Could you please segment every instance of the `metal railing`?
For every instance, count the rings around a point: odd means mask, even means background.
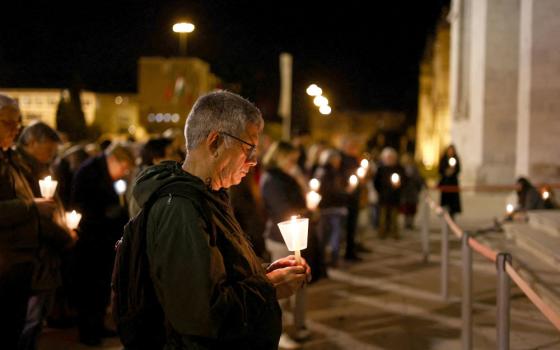
[[[497,274],[497,320],[496,324],[497,348],[501,350],[509,349],[510,319],[510,299],[511,279],[516,284],[544,316],[560,331],[560,315],[541,298],[525,280],[523,280],[512,264],[512,256],[506,252],[498,252],[478,241],[467,232],[463,231],[453,220],[445,210],[439,206],[426,194],[423,203],[421,234],[423,258],[424,262],[428,262],[430,254],[429,239],[430,210],[434,211],[440,219],[441,231],[441,295],[444,300],[448,300],[449,268],[449,229],[461,240],[462,272],[462,304],[461,308],[462,322],[462,349],[469,350],[473,348],[472,289],[472,277],[473,265],[472,254],[473,250],[496,264]]]

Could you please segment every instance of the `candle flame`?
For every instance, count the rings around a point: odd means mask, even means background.
[[[309,182],[309,186],[312,191],[318,191],[320,187],[320,181],[318,179],[314,178],[312,178]]]
[[[452,157],[450,157],[448,162],[451,167],[452,167],[456,166],[457,162],[456,158]]]
[[[362,159],[360,163],[361,167],[367,169],[369,165],[369,161],[366,159]]]
[[[550,196],[550,193],[548,191],[544,191],[542,195],[543,199],[547,200]]]
[[[508,214],[514,213],[513,212],[514,210],[514,206],[512,204],[508,203],[506,206],[506,210]]]
[[[366,173],[366,169],[362,167],[361,167],[357,169],[357,176],[361,179],[363,179],[365,177]]]
[[[349,179],[349,184],[354,187],[355,186],[358,184],[358,177],[355,175],[351,175]]]
[[[400,178],[399,174],[395,173],[394,172],[391,176],[391,182],[394,184],[398,184],[396,183],[400,182]]]

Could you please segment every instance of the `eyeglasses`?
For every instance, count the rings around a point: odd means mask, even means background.
[[[230,137],[244,144],[249,146],[248,152],[245,153],[248,160],[254,159],[254,158],[256,155],[256,150],[257,146],[254,144],[247,142],[242,139],[225,132],[221,132],[219,133]]]

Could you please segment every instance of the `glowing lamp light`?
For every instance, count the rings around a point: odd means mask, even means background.
[[[309,186],[312,191],[318,191],[321,185],[319,180],[315,178],[312,178],[309,182]]]
[[[191,23],[185,22],[181,22],[173,25],[173,31],[177,33],[190,33],[194,31],[195,29],[195,25]]]
[[[400,183],[400,177],[398,173],[393,173],[391,176],[391,181],[393,185],[394,186],[398,186]]]
[[[362,159],[360,163],[360,166],[365,169],[367,169],[369,166],[369,161],[366,159]]]
[[[365,177],[367,170],[365,168],[361,167],[359,168],[358,168],[356,173],[359,178],[362,179]]]
[[[74,210],[71,212],[67,212],[65,213],[65,217],[66,225],[72,230],[76,229],[78,226],[81,219],[82,215]]]
[[[350,186],[352,189],[356,187],[357,186],[359,181],[357,176],[355,175],[351,175],[349,178],[348,182]]]
[[[319,107],[319,112],[324,115],[328,115],[330,114],[332,110],[330,106],[326,105],[323,105]]]
[[[51,176],[47,176],[43,179],[39,181],[40,190],[41,194],[44,198],[51,199],[54,195],[55,191],[57,187],[58,181],[54,180],[52,180]]]
[[[315,84],[311,84],[306,90],[306,93],[310,96],[318,96],[322,94],[322,89]]]
[[[327,98],[321,95],[317,95],[313,100],[313,103],[318,107],[324,106],[328,106],[329,102]]]
[[[301,255],[300,251],[307,248],[307,242],[309,222],[309,218],[297,218],[297,216],[291,216],[290,220],[281,222],[277,224],[289,251],[295,252],[296,260],[297,264],[301,264]]]
[[[452,157],[450,159],[449,157],[448,163],[450,167],[454,167],[456,166],[457,162],[456,158]]]
[[[308,209],[311,210],[315,210],[320,202],[322,198],[322,196],[316,192],[314,191],[309,191],[306,195],[306,204]]]
[[[545,201],[546,200],[550,198],[550,194],[549,192],[545,190],[544,192],[543,190],[542,197]]]
[[[510,203],[509,202],[506,206],[506,211],[508,214],[512,214],[514,210],[514,205]]]

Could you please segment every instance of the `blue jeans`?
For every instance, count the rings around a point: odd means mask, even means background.
[[[340,240],[344,232],[344,221],[346,216],[347,215],[335,212],[330,212],[326,213],[321,213],[319,225],[321,249],[325,249],[327,245],[327,241],[331,249],[331,264],[335,265],[338,261],[340,246]]]
[[[46,319],[54,301],[54,291],[48,289],[47,291],[43,291],[31,297],[28,302],[27,315],[25,325],[20,338],[19,345],[19,350],[36,350],[38,338],[42,330],[44,320]]]

